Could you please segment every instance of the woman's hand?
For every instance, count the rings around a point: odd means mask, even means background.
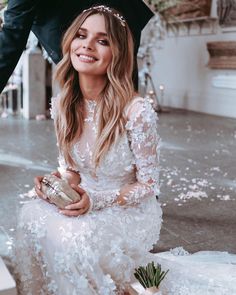
[[[38,197],[44,200],[49,202],[49,201],[46,195],[42,193],[44,192],[41,191],[41,183],[43,179],[44,176],[37,176],[34,178],[35,190],[35,191]]]
[[[90,206],[90,199],[86,192],[81,188],[80,187],[73,184],[71,186],[76,192],[80,194],[81,198],[81,200],[80,201],[69,205],[64,208],[66,209],[61,209],[59,212],[67,216],[72,216],[76,217],[84,214],[89,210]]]
[[[46,201],[49,202],[48,198],[47,197],[41,190],[41,183],[43,179],[44,176],[36,176],[34,179],[35,189],[35,193],[36,191],[37,196]],[[59,172],[57,171],[55,171],[50,174],[52,174],[59,178],[61,178],[61,176]]]
[[[79,174],[69,170],[67,170],[63,172],[61,176],[64,180],[66,180],[69,185],[76,184],[74,185],[79,185],[79,184],[81,180],[81,179]]]

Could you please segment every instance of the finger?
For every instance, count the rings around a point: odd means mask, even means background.
[[[90,204],[90,199],[86,193],[85,193],[81,196],[81,200],[78,202],[67,205],[65,208],[70,210],[79,209],[85,208],[89,208]]]
[[[80,187],[74,184],[71,184],[71,187],[77,192],[81,195],[85,193],[85,190],[84,190]]]
[[[47,199],[47,196],[44,194],[43,193],[40,189],[39,190],[37,186],[35,186],[35,191],[38,196],[39,197],[45,200]]]
[[[76,217],[80,215],[84,214],[84,209],[81,209],[77,210],[61,210],[58,212],[64,215],[74,217],[72,216]]]
[[[80,207],[83,208],[88,208],[90,205],[90,199],[86,193],[81,196]]]
[[[61,175],[59,171],[54,171],[52,172],[51,173],[51,174],[59,178],[61,178]]]
[[[65,209],[70,210],[79,210],[84,208],[84,203],[83,205],[84,202],[79,201],[81,202],[74,203],[66,206]]]
[[[41,183],[43,179],[43,176],[38,176],[34,178],[34,183],[36,187],[40,190],[41,188]]]

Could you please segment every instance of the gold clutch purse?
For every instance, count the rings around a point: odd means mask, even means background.
[[[48,174],[46,174],[43,179],[41,183],[41,190],[48,198],[51,203],[55,204],[58,208],[63,209],[68,205],[72,203],[80,201],[81,199],[80,195],[74,190],[72,189],[68,183],[64,180],[59,178],[54,175]]]

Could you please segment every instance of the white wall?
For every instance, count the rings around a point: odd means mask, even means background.
[[[236,78],[236,70],[219,70],[211,69],[207,67],[209,56],[206,45],[208,41],[216,41],[231,40],[236,41],[236,27],[234,32],[222,32],[222,29],[216,24],[216,33],[213,34],[193,36],[166,37],[162,40],[157,41],[157,49],[153,49],[153,58],[154,62],[152,66],[152,75],[156,89],[159,93],[159,85],[162,84],[165,86],[164,99],[163,105],[197,111],[216,115],[232,117],[236,118],[236,84],[219,88],[212,85],[214,77],[221,75],[232,75]]]

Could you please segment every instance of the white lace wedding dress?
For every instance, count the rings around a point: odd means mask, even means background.
[[[236,255],[218,251],[200,251],[193,254],[186,252],[183,248],[179,247],[167,252],[155,254],[153,260],[161,264],[162,268],[169,271],[161,286],[164,295],[166,294],[171,295],[236,295]]]
[[[148,253],[152,246],[159,238],[162,216],[160,206],[156,199],[159,192],[158,178],[159,174],[158,158],[159,144],[159,139],[157,131],[157,118],[149,102],[141,98],[136,98],[127,110],[128,119],[125,133],[111,149],[95,172],[92,162],[92,155],[97,132],[97,115],[99,111],[94,101],[86,101],[87,115],[85,122],[85,128],[82,138],[73,146],[73,156],[81,175],[81,185],[88,193],[93,201],[93,210],[88,214],[76,218],[72,218],[61,215],[56,207],[40,199],[30,200],[21,210],[18,227],[18,239],[16,243],[16,269],[19,280],[18,284],[19,294],[24,295],[105,295],[122,294],[122,289],[133,280],[133,272],[135,267],[146,264],[151,261],[159,262],[164,270],[170,269],[161,286],[164,295],[236,295],[236,256],[221,252],[201,252],[190,255],[182,249],[156,254]],[[127,184],[133,184],[130,192],[128,205],[124,207],[111,205],[122,187]],[[52,106],[53,118],[57,113],[57,99]],[[60,169],[65,168],[62,158],[60,158]]]
[[[157,131],[157,120],[156,115],[149,102],[141,98],[135,98],[126,111],[128,118],[125,133],[111,148],[96,170],[92,161],[92,155],[97,133],[98,108],[95,101],[86,100],[87,115],[83,134],[79,141],[73,146],[73,157],[81,176],[81,186],[86,190],[93,201],[93,210],[89,213],[76,218],[62,215],[55,206],[40,199],[33,199],[22,207],[18,225],[18,230],[16,246],[16,253],[17,263],[16,268],[19,278],[18,284],[20,294],[29,295],[90,295],[95,294],[106,295],[119,294],[126,284],[130,282],[135,267],[148,262],[148,252],[159,238],[162,215],[160,205],[156,199],[159,192],[158,176],[159,172],[158,160],[159,138]],[[132,188],[128,196],[128,203],[125,207],[117,205],[111,205],[122,187],[127,184],[131,184]],[[52,114],[54,118],[57,114],[58,97],[52,104]],[[61,170],[64,162],[60,158]]]

